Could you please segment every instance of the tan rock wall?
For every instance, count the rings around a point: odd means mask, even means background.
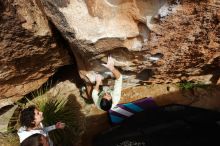
[[[57,44],[56,39],[53,35],[45,15],[41,11],[36,1],[17,0],[13,1],[7,0],[1,0],[0,3],[0,70],[0,98],[15,98],[17,99],[38,88],[55,72],[58,67],[67,64],[69,59],[67,54],[62,47]]]
[[[108,71],[100,64],[107,61],[106,57],[110,54],[117,60],[116,65],[124,73],[124,88],[135,86],[141,84],[150,83],[179,82],[183,80],[208,83],[217,83],[219,78],[219,54],[220,50],[219,21],[219,1],[202,1],[184,0],[180,1],[164,0],[105,0],[101,1],[97,0],[80,1],[74,0],[38,0],[27,1],[19,0],[13,1],[1,1],[1,9],[0,58],[1,63],[0,80],[2,97],[10,97],[23,95],[37,88],[51,76],[55,71],[57,67],[67,64],[68,60],[65,54],[65,48],[57,44],[53,34],[53,26],[51,30],[48,21],[52,23],[65,39],[70,47],[75,57],[80,75],[84,80],[88,82],[88,80],[85,76],[87,72],[94,70],[105,75]]]
[[[220,56],[218,54],[220,50],[219,33],[219,21],[218,17],[219,5],[216,1],[196,1],[184,0],[180,1],[150,0],[146,1],[142,0],[122,0],[118,1],[112,0],[105,0],[101,1],[95,0],[83,1],[69,0],[68,4],[64,2],[66,6],[62,7],[50,0],[42,1],[46,14],[61,32],[65,38],[69,40],[77,61],[81,77],[86,80],[85,75],[88,71],[94,70],[103,74],[107,71],[100,64],[106,61],[106,57],[110,54],[117,59],[116,65],[122,70],[125,76],[124,87],[135,86],[139,84],[148,83],[179,82],[183,80],[194,81],[201,81],[205,83],[211,83],[213,79],[219,77],[219,60]],[[202,77],[204,74],[204,80],[201,80]]]

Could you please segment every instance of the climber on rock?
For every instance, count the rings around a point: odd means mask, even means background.
[[[101,64],[111,71],[115,78],[115,81],[113,89],[110,88],[110,86],[102,86],[102,84],[103,76],[99,74],[94,75],[87,74],[87,77],[90,79],[94,78],[95,75],[95,87],[94,85],[92,89],[91,87],[92,93],[92,98],[95,105],[100,109],[107,111],[115,107],[119,102],[121,97],[122,81],[122,75],[114,66],[114,60],[110,55],[106,64]]]

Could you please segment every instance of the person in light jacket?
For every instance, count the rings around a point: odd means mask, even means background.
[[[65,123],[58,122],[54,125],[46,127],[44,127],[42,123],[43,119],[43,113],[36,108],[36,107],[32,105],[27,108],[23,110],[22,111],[20,117],[20,122],[21,126],[18,131],[17,133],[19,137],[20,143],[21,143],[26,139],[31,136],[35,134],[41,134],[46,137],[47,137],[49,141],[49,145],[52,146],[53,146],[53,144],[49,137],[48,132],[57,129],[62,129],[65,127]]]
[[[108,60],[106,64],[101,64],[110,70],[114,76],[115,77],[115,81],[113,90],[110,90],[110,88],[102,88],[104,89],[100,90],[100,85],[101,87],[103,77],[99,74],[97,74],[95,78],[96,82],[95,86],[93,87],[92,94],[92,98],[94,102],[95,105],[100,109],[107,111],[115,107],[119,102],[121,97],[122,81],[122,75],[114,66],[114,60],[111,56],[107,58],[109,59]]]

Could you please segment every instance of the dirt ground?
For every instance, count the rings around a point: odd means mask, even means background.
[[[130,102],[146,97],[152,97],[157,105],[161,106],[169,104],[180,104],[198,107],[214,110],[220,111],[220,85],[214,85],[203,87],[204,88],[199,87],[191,89],[186,90],[182,90],[175,84],[155,84],[153,85],[146,85],[125,89],[122,92],[121,103],[125,103]],[[111,128],[107,113],[97,109],[92,102],[85,102],[77,93],[77,98],[83,102],[80,103],[83,103],[82,108],[87,111],[85,115],[86,123],[86,130],[83,135],[81,140],[77,146],[92,146],[92,142],[96,135],[107,130],[107,129]],[[75,77],[74,74],[70,74],[73,72],[72,67],[68,70],[65,69],[65,72],[60,73],[57,78],[61,81],[69,80]],[[0,139],[2,139],[0,146],[13,146],[9,144],[12,139],[10,135],[6,138],[0,135]],[[79,82],[74,78],[73,84]],[[17,143],[17,136],[15,139],[13,143]],[[69,93],[69,86],[66,86],[67,90]],[[76,87],[80,88],[80,84]],[[62,89],[62,91],[66,91],[66,89]],[[72,89],[70,93],[72,95]],[[18,144],[13,144],[14,146]],[[77,90],[78,93],[78,89]]]
[[[125,103],[137,100],[146,97],[152,97],[159,106],[161,106],[169,104],[178,104],[187,105],[191,106],[204,108],[207,109],[220,111],[220,86],[215,86],[199,87],[191,89],[186,90],[182,90],[175,84],[158,84],[154,85],[150,85],[140,86],[123,90],[122,94],[121,103]],[[97,134],[102,132],[110,128],[111,126],[109,123],[108,115],[106,114],[107,113],[101,112],[95,108],[93,108],[90,112],[90,116],[87,117],[87,130],[84,135],[82,141],[82,146],[91,146],[92,142],[92,140]]]
[[[121,103],[125,103],[130,102],[146,97],[152,97],[158,106],[161,106],[169,104],[180,104],[192,106],[199,107],[207,109],[220,111],[220,86],[214,86],[198,87],[186,90],[182,90],[175,84],[157,84],[153,85],[149,85],[139,86],[123,90],[122,92]],[[85,115],[86,123],[86,130],[81,139],[76,146],[92,146],[92,142],[96,135],[105,131],[111,127],[108,117],[107,113],[100,110],[96,108],[92,102],[85,104],[83,108],[87,108],[87,114]],[[14,137],[15,140],[12,141],[11,135],[7,135],[8,139],[4,136],[0,136],[2,140],[0,145],[7,146],[12,146],[8,143],[13,143],[13,146],[17,144],[17,137]],[[83,100],[80,96],[79,99]]]

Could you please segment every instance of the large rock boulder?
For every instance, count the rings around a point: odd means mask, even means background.
[[[116,66],[124,73],[124,88],[136,86],[142,84],[177,82],[184,80],[208,83],[217,83],[220,75],[220,37],[219,30],[220,26],[219,21],[219,2],[215,0],[206,1],[180,0],[182,1],[164,0],[87,0],[32,0],[28,1],[22,0],[7,1],[0,0],[0,63],[0,98],[6,98],[21,97],[39,87],[55,72],[58,67],[69,63],[69,58],[66,49],[69,46],[77,63],[77,68],[82,79],[89,83],[89,81],[85,74],[93,70],[107,76],[109,72],[100,64],[107,61],[107,56],[111,54],[117,61]]]
[[[110,54],[117,60],[116,65],[125,74],[124,87],[135,86],[139,84],[148,83],[179,82],[183,80],[204,82],[205,83],[216,83],[219,77],[220,57],[220,41],[219,30],[220,28],[218,10],[219,7],[217,1],[192,1],[188,0],[176,1],[170,0],[168,1],[160,0],[90,0],[85,1],[73,0],[41,0],[44,12],[62,34],[69,43],[77,61],[78,69],[81,76],[87,82],[86,73],[93,70],[103,74],[108,71],[100,64],[106,61],[106,57]],[[201,76],[205,75],[204,80]]]
[[[50,27],[49,23],[39,5],[38,1],[14,0],[16,1],[4,0],[0,0],[0,99],[7,98],[13,101],[18,99],[30,92],[40,87],[43,83],[47,81],[50,76],[54,74],[57,68],[64,65],[69,63],[69,57],[63,46],[57,43],[57,37],[53,36],[54,30]]]

